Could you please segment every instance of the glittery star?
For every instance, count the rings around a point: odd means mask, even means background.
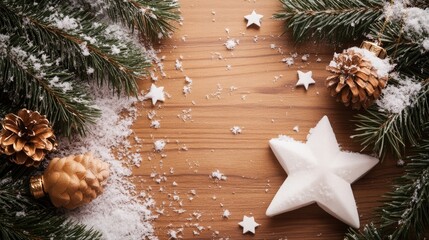
[[[165,98],[164,87],[157,87],[156,85],[152,84],[150,90],[144,97],[144,99],[148,99],[151,98],[153,106],[154,105],[155,105],[157,101],[165,101]]]
[[[245,27],[248,27],[253,24],[254,24],[260,27],[261,26],[261,22],[260,21],[263,16],[264,15],[257,14],[254,9],[250,15],[247,15],[243,17],[249,22],[247,22],[247,26]]]
[[[304,86],[307,91],[309,86],[310,85],[315,83],[314,79],[312,77],[312,71],[307,72],[305,73],[301,71],[297,70],[299,79],[297,83],[296,82],[296,86],[300,86],[300,85]]]
[[[243,227],[243,234],[248,233],[246,232],[250,232],[254,234],[255,234],[255,228],[261,225],[257,223],[256,223],[253,216],[251,217],[243,216],[243,221],[238,224],[242,227]]]
[[[338,145],[335,135],[327,117],[325,115],[311,131],[306,143],[298,142],[287,136],[281,136],[275,139],[271,139],[269,143],[277,159],[288,175],[273,199],[266,212],[266,216],[273,216],[300,208],[309,205],[316,202],[320,207],[333,216],[353,227],[359,228],[359,217],[353,193],[350,185],[362,176],[378,163],[378,159],[367,155],[356,153],[341,151]]]

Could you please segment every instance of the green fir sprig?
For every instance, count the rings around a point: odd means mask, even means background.
[[[109,0],[106,7],[106,10],[111,19],[115,21],[124,23],[132,30],[136,29],[143,34],[144,37],[155,41],[169,36],[169,35],[175,28],[172,22],[181,20],[178,10],[178,0],[172,0],[159,1],[155,0],[133,0],[127,1]]]
[[[301,42],[313,38],[320,39],[346,41],[359,38],[365,33],[369,33],[369,26],[374,22],[379,20],[383,12],[385,1],[381,0],[323,0],[319,1],[315,0],[298,1],[286,0],[280,0],[283,6],[283,10],[273,15],[275,19],[286,21],[286,29],[292,29],[294,40]]]
[[[45,114],[59,133],[69,136],[76,132],[84,135],[88,126],[100,114],[92,102],[88,89],[88,82],[95,82],[98,86],[107,85],[118,94],[137,94],[137,81],[145,76],[150,65],[150,58],[141,45],[136,45],[137,37],[129,37],[122,24],[130,29],[130,35],[136,29],[142,33],[141,41],[146,43],[167,35],[174,29],[172,22],[180,19],[177,1],[170,0],[156,1],[134,1],[108,0],[94,2],[84,1],[41,0],[36,2],[28,0],[0,0],[0,84],[2,92],[0,99],[0,109],[15,112],[20,108],[25,107]],[[18,52],[19,58],[14,57]]]
[[[362,231],[358,231],[350,229],[346,239],[361,240],[402,239],[424,239],[426,229],[429,225],[429,166],[429,141],[425,140],[418,143],[418,146],[411,150],[411,154],[407,159],[409,162],[405,168],[405,174],[397,179],[392,191],[385,195],[385,202],[377,212],[380,217],[379,221],[366,226]],[[427,130],[429,126],[422,126]]]
[[[363,113],[355,115],[354,120],[356,126],[355,133],[352,137],[360,142],[364,149],[369,148],[383,159],[389,152],[399,159],[403,158],[407,146],[414,146],[418,145],[423,136],[423,125],[427,124],[429,117],[429,78],[424,84],[412,103],[397,113],[390,113],[381,111],[375,106]]]

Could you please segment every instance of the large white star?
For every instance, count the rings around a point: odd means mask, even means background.
[[[248,27],[253,24],[254,24],[260,27],[261,26],[261,22],[260,21],[263,16],[264,15],[257,14],[254,9],[250,15],[247,15],[243,17],[249,22],[247,22],[247,26],[245,27]]]
[[[238,224],[242,227],[243,227],[243,234],[248,233],[246,232],[250,232],[254,234],[255,234],[255,228],[261,225],[257,223],[256,223],[253,216],[251,217],[243,216],[243,221]]]
[[[353,227],[359,228],[359,219],[356,204],[350,184],[358,179],[378,163],[378,159],[367,155],[356,153],[340,151],[334,132],[327,117],[325,115],[319,122],[314,129],[311,130],[306,143],[299,142],[285,136],[270,140],[270,146],[279,162],[288,175],[285,181],[281,186],[268,208],[266,212],[266,216],[272,216],[297,209],[316,202],[320,207],[333,216]]]
[[[150,90],[144,97],[144,99],[147,99],[151,98],[153,106],[154,105],[155,105],[157,101],[165,101],[165,98],[164,87],[158,87],[154,84],[152,84]]]
[[[305,73],[301,71],[298,70],[298,77],[299,79],[297,83],[296,82],[296,86],[302,85],[304,86],[307,91],[309,86],[310,85],[315,83],[314,79],[312,77],[312,71],[307,72]]]

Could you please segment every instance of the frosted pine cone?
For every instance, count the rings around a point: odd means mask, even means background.
[[[376,100],[380,97],[382,90],[386,85],[388,80],[387,76],[379,77],[377,71],[369,60],[364,58],[361,54],[351,49],[343,50],[343,53],[335,54],[333,59],[330,64],[326,69],[333,74],[327,78],[326,83],[327,87],[330,91],[332,96],[336,96],[337,100],[342,102],[347,106],[351,105],[353,109],[368,108]]]
[[[53,158],[42,176],[31,177],[31,191],[36,198],[42,197],[46,193],[48,194],[54,206],[69,209],[73,209],[83,205],[92,201],[103,192],[103,187],[109,175],[109,164],[106,163],[96,158],[91,153],[87,153],[83,155],[73,155],[63,158]]]
[[[44,158],[46,154],[54,149],[56,145],[56,139],[54,133],[50,124],[46,117],[35,111],[24,109],[18,111],[17,115],[11,113],[6,115],[1,124],[3,128],[0,133],[0,152],[10,156],[12,161],[18,164],[24,164],[27,166],[38,166]]]

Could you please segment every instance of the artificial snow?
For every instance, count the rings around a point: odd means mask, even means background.
[[[100,109],[101,115],[94,125],[89,125],[87,137],[77,137],[71,140],[67,139],[59,139],[58,157],[63,157],[72,154],[81,154],[87,152],[91,152],[102,160],[110,164],[110,175],[107,183],[104,188],[104,192],[93,201],[86,205],[73,211],[67,212],[67,215],[73,220],[81,222],[99,231],[103,234],[103,239],[109,240],[124,239],[156,239],[151,221],[154,217],[149,209],[154,205],[154,201],[150,198],[140,199],[134,185],[128,179],[132,174],[131,169],[125,166],[124,162],[138,162],[141,158],[141,155],[129,152],[128,147],[130,144],[128,138],[132,133],[131,126],[136,115],[136,110],[132,105],[137,99],[130,97],[119,98],[112,95],[112,91],[106,88],[97,89],[93,87],[95,105]],[[127,108],[127,117],[120,112]],[[111,148],[116,148],[118,152],[114,154]],[[142,191],[140,195],[146,195]],[[116,147],[124,146],[120,148]]]
[[[66,93],[66,92],[74,90],[71,82],[64,82],[60,81],[59,77],[55,76],[49,81],[49,86],[52,87],[54,87],[62,90],[62,92]]]
[[[115,45],[112,45],[111,48],[111,53],[112,55],[116,55],[120,54],[121,50]]]
[[[224,182],[227,178],[227,176],[226,176],[218,170],[214,171],[213,171],[210,176],[211,178],[219,180],[224,180]]]
[[[6,54],[9,43],[10,36],[2,34],[0,34],[0,57],[4,57],[1,55],[5,55]]]
[[[152,120],[150,126],[152,128],[159,129],[161,127],[160,122],[159,120]]]
[[[399,81],[399,85],[389,85],[383,90],[383,94],[381,98],[375,102],[378,106],[380,111],[397,114],[399,113],[408,106],[410,106],[414,101],[422,87],[421,83],[413,81],[413,79],[408,77]]]
[[[95,68],[89,67],[88,67],[86,72],[88,75],[93,74],[95,70],[93,69]]]
[[[83,43],[79,44],[79,46],[81,50],[83,56],[89,56],[90,54],[89,50],[87,46],[87,42],[81,42]]]
[[[160,152],[164,149],[166,145],[166,141],[162,139],[158,140],[157,139],[154,143],[154,147],[155,151]]]
[[[231,215],[230,211],[227,209],[225,209],[222,216],[224,218],[229,218]]]
[[[408,1],[394,1],[393,4],[386,4],[384,11],[385,18],[395,21],[399,22],[404,25],[403,29],[405,33],[404,37],[420,44],[423,51],[429,51],[429,8],[424,8],[426,9],[415,7],[407,8]]]
[[[238,126],[233,126],[230,130],[234,135],[241,134],[242,132],[242,128]]]
[[[239,40],[232,39],[228,39],[224,44],[225,46],[228,50],[232,50],[236,48],[235,47],[239,44]]]
[[[75,18],[72,18],[68,16],[64,16],[63,18],[56,16],[52,16],[52,21],[54,21],[53,25],[57,27],[58,29],[67,30],[73,30],[77,28],[79,26]]]

